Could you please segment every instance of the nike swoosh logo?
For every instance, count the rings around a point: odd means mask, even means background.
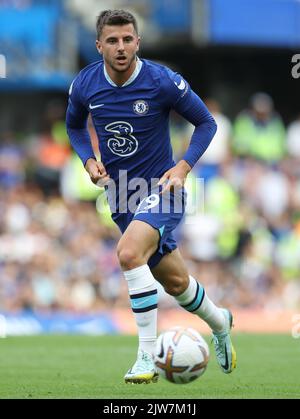
[[[133,308],[139,307],[140,306],[146,303],[150,298],[147,298],[143,300],[138,302],[139,301],[135,302],[133,299]]]
[[[228,357],[226,343],[225,346],[225,364],[221,364],[221,366],[224,370],[228,370],[229,366]]]
[[[104,104],[95,105],[89,104],[89,107],[91,110],[97,108],[104,106]]]
[[[179,90],[184,90],[186,85],[183,79],[182,78],[180,84],[178,84],[175,82],[174,82],[176,86],[177,86]]]

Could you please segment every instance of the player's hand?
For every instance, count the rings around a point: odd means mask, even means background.
[[[85,165],[85,168],[89,175],[92,182],[98,186],[101,187],[106,185],[110,179],[109,173],[108,175],[104,166],[100,161],[96,161],[95,159],[91,158],[89,159],[88,159]]]
[[[163,185],[163,188],[161,192],[162,194],[168,191],[174,191],[174,189],[178,188],[178,189],[183,187],[185,183],[187,175],[191,171],[191,167],[190,166],[186,161],[182,160],[177,163],[177,165],[170,169],[166,172],[164,174],[161,178],[158,183],[158,186]]]

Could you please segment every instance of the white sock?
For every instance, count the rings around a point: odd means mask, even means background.
[[[157,288],[155,280],[148,265],[144,265],[137,268],[123,272],[126,280],[127,280],[132,310],[133,310],[138,330],[139,342],[139,351],[143,350],[153,355],[155,348],[157,333],[157,305],[158,299]]]
[[[175,298],[181,306],[190,312],[197,315],[207,323],[214,332],[220,332],[224,329],[225,325],[225,318],[223,313],[221,309],[214,304],[207,296],[203,287],[190,275],[189,277],[190,281],[188,286],[186,290],[180,295]]]

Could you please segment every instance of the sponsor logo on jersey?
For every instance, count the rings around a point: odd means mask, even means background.
[[[105,126],[105,130],[113,135],[113,137],[109,138],[107,144],[108,148],[110,149],[113,154],[123,157],[131,156],[137,151],[138,147],[138,143],[137,139],[133,135],[133,129],[132,125],[125,121],[116,121]]]

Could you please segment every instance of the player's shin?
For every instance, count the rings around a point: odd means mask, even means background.
[[[189,279],[190,279],[189,284],[186,290],[180,295],[175,297],[179,304],[188,311],[192,313],[197,315],[207,323],[214,332],[219,332],[225,329],[225,320],[224,315],[221,308],[217,307],[209,298],[206,294],[204,289],[190,274]]]
[[[236,352],[232,343],[230,333],[232,326],[232,315],[230,311],[226,309],[217,307],[207,296],[203,287],[191,276],[189,276],[189,284],[186,290],[176,298],[180,305],[188,311],[197,315],[209,325],[213,332],[213,340],[217,361],[222,371],[227,374],[232,372],[236,367]]]
[[[157,302],[158,300],[156,282],[147,264],[137,268],[124,272],[125,279],[127,280],[132,310],[134,314],[137,326],[139,339],[139,351],[143,350],[152,355],[154,353],[157,335]]]

